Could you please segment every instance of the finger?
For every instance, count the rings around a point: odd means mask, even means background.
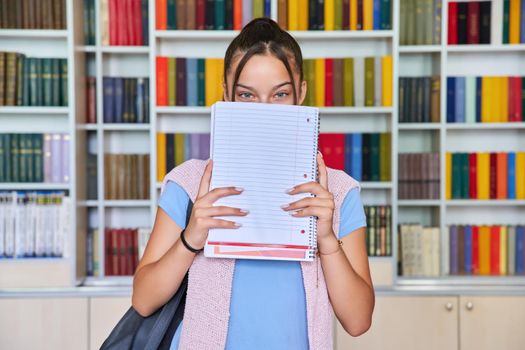
[[[225,219],[206,218],[208,219],[204,219],[204,223],[205,227],[210,228],[225,228],[234,229],[238,228],[243,225],[242,224],[234,221],[224,220]]]
[[[232,195],[237,195],[245,191],[241,188],[233,186],[228,186],[230,187],[221,187],[215,188],[207,193],[205,195],[202,199],[202,202],[207,206],[212,206],[214,202],[218,200],[220,198]]]
[[[313,197],[308,197],[291,203],[286,204],[286,206],[281,208],[286,211],[301,209],[310,206],[326,207],[334,209],[334,204],[333,200],[329,198]]]
[[[291,195],[301,193],[311,193],[317,196],[318,197],[325,198],[329,198],[331,195],[331,193],[321,186],[321,184],[315,181],[305,183],[294,186],[292,190],[287,192],[287,193]]]
[[[328,183],[327,168],[321,153],[319,151],[317,156],[318,164],[318,181],[325,190],[328,190]]]
[[[319,218],[330,218],[333,212],[333,210],[329,208],[325,207],[313,207],[311,206],[294,212],[290,212],[290,215],[296,217],[300,217],[315,216]]]
[[[244,209],[225,206],[211,206],[213,207],[202,208],[196,209],[196,215],[200,217],[204,217],[225,216],[245,216],[250,212]]]
[[[200,182],[197,198],[198,199],[202,198],[205,194],[209,192],[209,188],[211,177],[213,165],[213,160],[210,158],[204,170],[204,172]]]

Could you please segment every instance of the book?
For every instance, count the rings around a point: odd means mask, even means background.
[[[283,204],[312,196],[309,192],[290,196],[284,191],[303,182],[316,181],[317,165],[317,142],[319,130],[319,115],[318,108],[290,105],[218,102],[212,106],[210,155],[214,162],[210,185],[210,189],[232,185],[244,188],[244,192],[236,196],[228,196],[219,199],[215,204],[241,208],[249,210],[248,216],[234,217],[242,226],[234,230],[217,228],[210,228],[203,255],[210,257],[307,261],[313,261],[316,246],[316,222],[314,217],[294,217],[280,208]]]

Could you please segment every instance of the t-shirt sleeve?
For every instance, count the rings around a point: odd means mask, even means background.
[[[162,193],[159,200],[159,207],[163,209],[175,222],[178,226],[184,229],[186,225],[186,215],[189,197],[183,188],[175,182],[171,181],[168,181],[163,192]]]
[[[366,218],[363,205],[361,200],[359,188],[352,188],[347,194],[341,206],[340,213],[339,236],[339,240],[357,229],[362,227],[366,227]]]

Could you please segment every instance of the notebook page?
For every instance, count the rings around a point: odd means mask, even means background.
[[[312,217],[296,218],[280,208],[281,205],[314,195],[307,193],[288,195],[285,190],[301,183],[315,181],[317,165],[316,160],[318,128],[318,109],[313,107],[252,103],[217,102],[212,109],[211,142],[210,155],[214,162],[210,190],[219,187],[236,186],[245,188],[241,194],[221,198],[213,204],[247,209],[251,212],[245,217],[229,216],[219,217],[243,224],[239,229],[227,229],[213,228],[209,231],[208,242],[218,242],[251,243],[294,246],[305,248],[313,245],[315,222]]]

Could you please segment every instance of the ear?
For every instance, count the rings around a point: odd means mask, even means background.
[[[302,105],[306,96],[307,88],[307,81],[305,80],[304,79],[301,83],[300,90],[300,94],[298,102],[299,105]]]

